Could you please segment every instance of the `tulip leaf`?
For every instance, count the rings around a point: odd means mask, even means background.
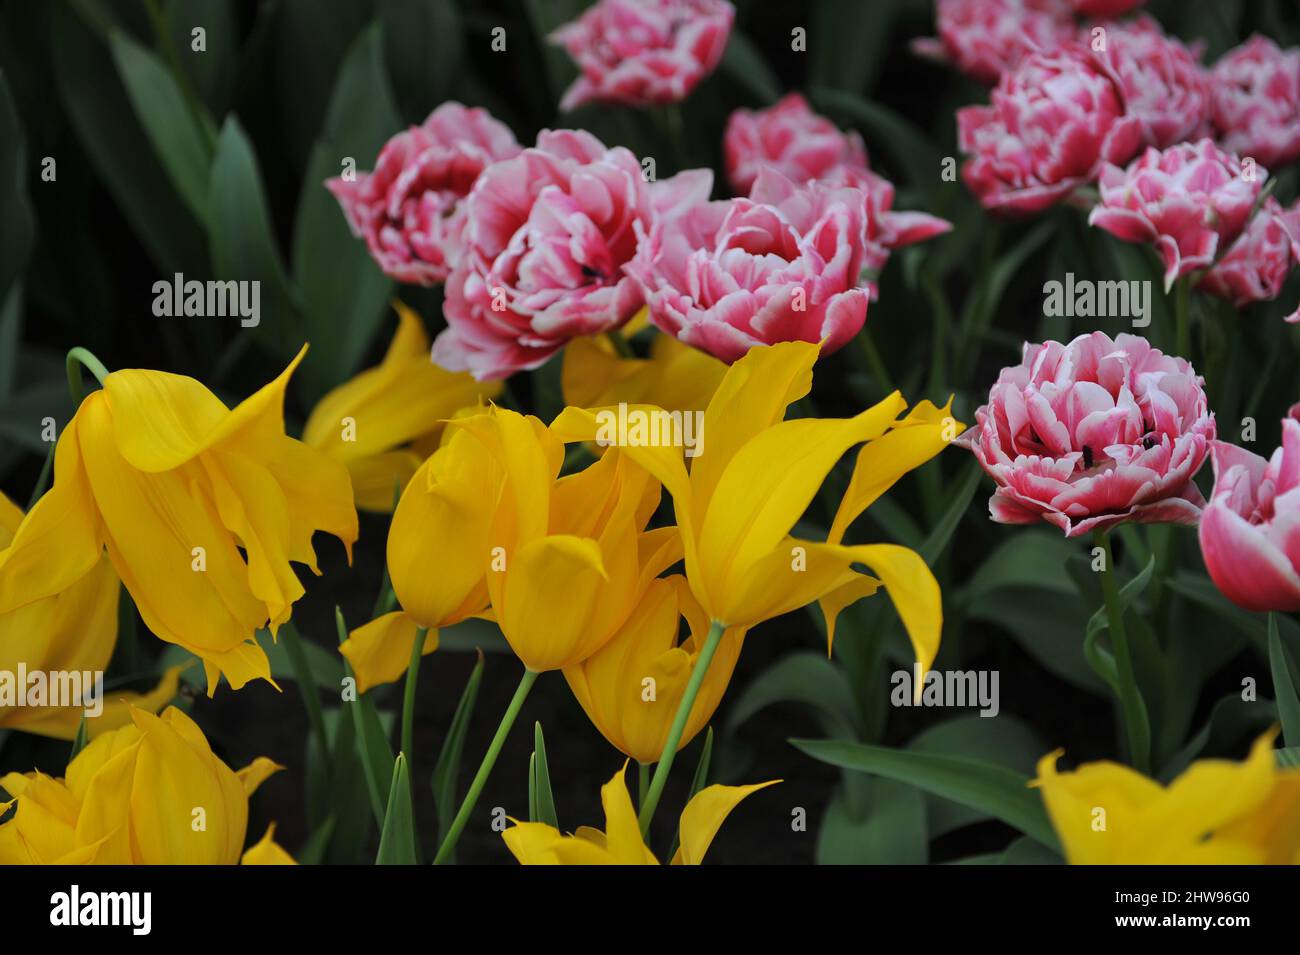
[[[811,92],[814,103],[829,112],[846,117],[867,131],[867,141],[873,146],[878,143],[890,156],[898,170],[914,185],[924,185],[938,178],[940,167],[940,155],[921,130],[917,129],[909,120],[876,103],[867,101],[860,96],[834,89],[814,88]]]
[[[914,787],[890,779],[871,777],[864,788],[866,809],[861,815],[854,813],[846,788],[838,788],[827,806],[818,829],[816,859],[821,865],[894,864],[924,864],[928,859],[925,795]]]
[[[773,704],[790,702],[805,704],[813,709],[825,733],[832,738],[856,739],[862,735],[860,718],[852,689],[842,667],[817,651],[802,651],[784,657],[761,673],[732,701],[723,732],[729,737],[741,725],[761,710]]]
[[[0,301],[5,305],[0,318],[0,398],[11,393],[18,358],[17,341],[21,318],[17,280],[26,266],[34,238],[35,224],[30,203],[23,187],[25,176],[25,139],[19,116],[3,73],[0,71]]]
[[[376,865],[417,865],[418,854],[412,804],[408,764],[405,754],[399,753],[394,763],[388,800],[383,822],[376,861]]]
[[[84,712],[80,718],[75,736],[73,740],[69,757],[69,762],[77,757],[77,755],[86,747],[88,740],[88,723]]]
[[[531,821],[541,822],[558,829],[559,825],[549,774],[549,769],[541,722],[535,722],[535,745],[531,767],[535,783],[535,812]]]
[[[389,782],[389,771],[394,762],[394,756],[388,741],[387,735],[369,694],[356,694],[355,699],[344,704],[352,713],[357,742],[371,799],[372,807],[377,823],[382,825],[385,814],[384,808],[390,797]],[[347,628],[341,612],[336,607],[336,625],[340,644],[347,639]],[[352,682],[352,691],[355,695],[355,678],[350,665],[344,660],[344,676]]]
[[[384,52],[391,78],[406,119],[418,123],[438,104],[450,98],[460,71],[464,33],[459,10],[455,0],[379,0],[379,15],[383,30]]]
[[[1015,828],[1054,850],[1058,844],[1039,795],[1028,787],[1030,779],[1027,775],[980,760],[890,749],[886,747],[843,741],[793,739],[792,745],[816,759],[842,768],[870,773],[909,784],[932,794],[983,812]]]
[[[332,815],[325,818],[309,836],[308,840],[298,852],[296,858],[300,865],[317,865],[322,864],[336,825],[337,818]]]
[[[1276,613],[1270,613],[1268,619],[1268,634],[1270,665],[1278,713],[1282,726],[1284,741],[1288,747],[1300,746],[1300,704],[1292,674],[1290,656],[1280,637]]]
[[[1245,740],[1252,740],[1276,721],[1277,715],[1275,706],[1266,700],[1243,700],[1240,690],[1229,692],[1215,703],[1205,724],[1181,749],[1162,765],[1157,778],[1167,783],[1182,773],[1201,755],[1222,756],[1229,754]]]
[[[132,39],[123,30],[113,28],[109,35],[110,49],[124,87],[136,114],[177,192],[201,222],[207,222],[209,205],[208,179],[215,133],[210,116],[193,114],[174,77],[155,55]]]
[[[856,94],[865,94],[883,64],[894,26],[899,0],[876,0],[870,4],[858,0],[815,0],[806,39],[808,54],[811,58],[810,83]]]
[[[712,756],[714,737],[713,729],[711,724],[707,729],[699,758],[697,762],[686,802],[689,804],[690,800],[707,786],[712,762]],[[666,858],[671,859],[675,857],[680,844],[680,828],[675,833]]]
[[[252,145],[236,118],[229,115],[217,140],[210,175],[210,235],[214,270],[220,279],[260,282],[258,326],[239,331],[251,331],[276,357],[291,357],[302,345],[296,294],[290,285],[277,247],[266,197]]]
[[[457,793],[456,784],[460,763],[484,670],[484,656],[480,650],[474,667],[462,693],[433,772],[431,782],[439,824],[439,843],[444,839],[457,810]]]
[[[944,551],[962,518],[967,513],[970,504],[979,486],[984,472],[977,461],[968,461],[961,483],[951,493],[950,503],[942,516],[938,520],[918,552],[928,565],[933,565]]]
[[[1300,769],[1300,746],[1276,749],[1275,754],[1275,760],[1278,767],[1285,769]]]
[[[719,67],[721,72],[752,96],[756,103],[763,107],[770,106],[780,98],[782,86],[761,53],[750,38],[739,30],[733,29]]]
[[[1113,653],[1099,644],[1098,636],[1110,627],[1104,605],[1094,613],[1087,623],[1084,642],[1085,655],[1093,669],[1114,691],[1119,692],[1119,679]],[[1155,559],[1153,555],[1140,573],[1121,587],[1119,593],[1119,605],[1121,613],[1125,613],[1150,582],[1155,566]]]

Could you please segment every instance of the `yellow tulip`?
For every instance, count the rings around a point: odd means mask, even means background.
[[[332,390],[320,400],[307,420],[302,441],[346,465],[350,474],[357,507],[371,511],[389,512],[393,506],[394,488],[405,487],[421,463],[436,446],[445,421],[463,408],[479,405],[484,398],[493,398],[503,389],[501,382],[477,382],[467,373],[449,373],[430,361],[430,343],[419,317],[399,300],[392,303],[400,324],[381,363]]]
[[[655,405],[662,408],[684,411],[704,410],[727,370],[727,365],[705,353],[682,343],[674,337],[655,331],[647,359],[621,357],[605,337],[577,338],[565,346],[561,379],[562,394],[566,405],[578,407],[596,407],[616,405],[620,402]]]
[[[246,834],[249,795],[280,766],[263,757],[236,773],[215,757],[199,727],[180,710],[170,707],[160,717],[133,708],[133,724],[104,734],[88,744],[69,764],[65,781],[38,773],[4,775],[0,784],[17,802],[16,811],[0,828],[0,864],[88,863],[110,864],[234,864],[239,861]],[[0,806],[0,816],[13,805]]]
[[[298,864],[289,853],[274,841],[275,823],[271,823],[262,839],[258,843],[246,850],[241,858],[241,865],[294,865]]]
[[[819,346],[795,342],[755,348],[728,369],[703,416],[703,449],[687,471],[681,447],[645,445],[618,448],[653,474],[673,498],[691,589],[711,619],[723,625],[748,627],[820,599],[832,636],[836,614],[846,605],[883,585],[893,599],[922,666],[928,667],[937,651],[942,620],[939,586],[922,558],[910,549],[890,544],[842,545],[843,531],[885,490],[909,470],[940,451],[961,428],[944,410],[924,402],[904,418],[905,401],[896,393],[851,419],[783,419],[787,406],[808,394]],[[800,540],[789,535],[828,473],[846,450],[865,442],[827,542]],[[552,427],[566,441],[592,440],[599,431],[601,409],[567,408]],[[859,562],[878,576],[861,575],[850,568]],[[655,414],[662,409],[641,406],[632,410]]]
[[[349,549],[357,536],[357,518],[346,468],[284,433],[282,404],[287,381],[305,352],[305,348],[282,374],[232,411],[195,379],[156,371],[125,370],[107,374],[102,388],[86,398],[56,445],[54,485],[33,508],[0,558],[0,615],[61,592],[97,567],[104,548],[150,630],[165,641],[182,646],[203,660],[211,695],[222,673],[236,689],[253,678],[271,678],[266,655],[253,638],[256,629],[269,625],[273,635],[304,590],[290,563],[304,563],[318,573],[311,535],[320,529],[339,537]]]
[[[604,831],[581,826],[574,835],[563,835],[555,828],[543,823],[517,822],[502,834],[507,846],[520,864],[528,865],[658,865],[658,861],[642,839],[636,813],[624,781],[626,765],[600,790],[607,824]],[[753,792],[780,782],[773,781],[745,786],[712,785],[702,790],[690,800],[679,818],[680,846],[670,864],[699,865],[723,822],[736,805]]]
[[[605,645],[583,661],[563,671],[567,681],[591,721],[612,745],[639,763],[657,762],[668,740],[670,727],[698,657],[710,624],[681,576],[654,579],[623,626]],[[725,632],[690,713],[677,749],[684,748],[711,719],[724,694],[741,651],[745,630],[739,627]],[[677,642],[680,618],[684,614],[690,623],[690,636],[679,646]]]
[[[1240,763],[1214,759],[1198,760],[1167,787],[1123,765],[1107,761],[1084,764],[1072,772],[1058,772],[1056,765],[1061,749],[1042,758],[1033,784],[1040,792],[1070,864],[1300,864],[1300,770],[1276,768],[1273,746],[1274,730],[1257,739],[1248,758]]]

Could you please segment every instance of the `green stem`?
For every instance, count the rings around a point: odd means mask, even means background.
[[[1108,533],[1102,529],[1095,533],[1095,543],[1103,550],[1104,562],[1102,584],[1113,652],[1116,662],[1119,686],[1118,690],[1128,741],[1130,756],[1136,769],[1146,775],[1150,774],[1149,757],[1140,728],[1140,702],[1118,591]]]
[[[84,397],[81,375],[78,365],[83,366],[93,374],[102,386],[109,372],[94,354],[82,347],[78,346],[69,350],[65,361],[65,365],[70,392],[74,405],[79,407]]]
[[[413,731],[415,700],[419,669],[428,628],[417,626],[404,686],[401,739],[401,750],[406,756],[409,764],[413,751]]]
[[[30,511],[48,488],[54,459],[56,444],[51,443],[37,481],[27,505],[26,511]]]
[[[301,637],[292,622],[283,625],[280,629],[294,674],[311,726],[316,736],[327,774],[330,768],[329,739],[319,697],[301,641]]]
[[[724,633],[725,625],[717,621],[713,621],[703,646],[697,658],[689,680],[670,729],[664,748],[645,798],[641,803],[639,821],[643,837],[648,836],[649,828],[675,758],[685,727],[711,661]]]
[[[894,389],[891,377],[880,353],[869,330],[865,327],[860,331],[858,336],[862,351],[874,378],[886,394],[891,393]]]
[[[650,778],[650,764],[645,762],[638,762],[638,807],[643,806],[646,799]]]
[[[1177,356],[1191,362],[1190,319],[1190,278],[1185,276],[1175,281],[1175,304]]]
[[[434,865],[443,864],[448,861],[491,772],[506,738],[528,694],[539,674],[526,669],[518,687],[505,712],[480,766],[452,823],[434,859]]]

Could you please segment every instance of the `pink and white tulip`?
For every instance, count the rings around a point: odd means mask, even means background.
[[[983,83],[993,85],[1006,70],[1015,68],[1028,53],[1050,50],[1074,35],[1074,25],[1068,0],[938,0],[936,7],[936,26],[939,37],[917,39],[910,45],[913,52],[930,59],[950,63],[962,72]]]
[[[1253,611],[1300,612],[1300,422],[1293,414],[1282,422],[1283,442],[1269,460],[1229,443],[1215,441],[1210,449],[1215,475],[1214,490],[1202,516],[1199,531],[1202,554],[1209,574],[1223,594],[1240,607]]]
[[[324,184],[339,201],[353,234],[364,239],[373,258],[385,274],[399,282],[428,286],[445,281],[458,256],[464,221],[463,201],[479,174],[491,163],[517,155],[521,149],[510,129],[483,110],[448,101],[437,108],[422,124],[395,135],[383,146],[372,172],[359,172],[352,181],[336,176]]]
[[[961,170],[966,184],[986,208],[1000,213],[1035,213],[1064,198],[1081,185],[1093,181],[1105,163],[1125,163],[1141,148],[1142,130],[1139,120],[1127,112],[1121,82],[1112,69],[1081,43],[1070,42],[1049,52],[1031,54],[1015,69],[1005,73],[992,92],[990,105],[966,107],[958,111],[958,147],[970,157]]]
[[[566,50],[582,72],[563,96],[560,111],[569,111],[592,101],[641,107],[680,102],[717,67],[728,42],[735,10],[727,0],[600,0],[576,19],[555,31],[549,39]]]
[[[1069,0],[1074,12],[1081,16],[1090,17],[1112,17],[1121,16],[1144,4],[1147,0]]]
[[[663,331],[730,364],[756,345],[788,341],[823,342],[823,354],[844,345],[864,325],[870,292],[860,284],[865,258],[865,198],[859,189],[830,187],[813,181],[800,186],[769,167],[760,172],[749,197],[697,205],[679,217],[660,219],[649,231],[628,270],[643,287],[651,321]]]
[[[1142,337],[1122,334],[1113,340],[1099,331],[1064,344],[1052,341],[1039,345],[1025,343],[1022,364],[1003,369],[984,406],[976,410],[976,424],[956,441],[971,450],[998,486],[988,505],[992,518],[999,523],[1026,524],[1047,521],[1072,537],[1125,522],[1168,522],[1195,525],[1204,502],[1192,479],[1202,465],[1216,430],[1200,378],[1185,359],[1163,355]]]
[[[1212,121],[1219,141],[1224,148],[1273,168],[1300,158],[1300,46],[1282,50],[1270,39],[1256,35],[1223,56],[1212,68]]]
[[[449,327],[434,341],[433,359],[450,371],[468,371],[482,381],[537,367],[573,337],[604,332],[624,324],[642,305],[641,290],[623,270],[637,250],[638,235],[648,229],[657,214],[668,214],[675,206],[702,203],[707,197],[712,177],[706,171],[691,171],[652,185],[646,182],[636,157],[623,147],[609,149],[586,131],[542,131],[536,147],[487,168],[466,200],[463,252],[446,285],[444,312]]]
[[[1270,196],[1255,215],[1243,234],[1208,272],[1198,284],[1198,288],[1229,301],[1238,309],[1257,301],[1271,301],[1278,297],[1290,272],[1300,264],[1300,201],[1288,211]],[[1285,319],[1289,322],[1300,322],[1300,307]]]
[[[1108,164],[1100,176],[1100,202],[1090,213],[1088,222],[1128,242],[1154,244],[1164,264],[1166,288],[1181,276],[1210,266],[1218,254],[1234,242],[1244,231],[1268,172],[1261,167],[1245,168],[1237,157],[1219,148],[1208,138],[1195,143],[1182,143],[1162,151],[1151,148],[1124,169]]]

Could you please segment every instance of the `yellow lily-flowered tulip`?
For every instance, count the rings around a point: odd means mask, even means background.
[[[275,823],[271,823],[262,839],[256,844],[245,851],[241,859],[241,865],[298,865],[297,861],[285,850],[274,841]]]
[[[583,826],[572,835],[564,835],[552,826],[543,823],[517,822],[502,834],[507,846],[520,864],[528,865],[658,865],[658,860],[643,841],[635,810],[625,784],[626,765],[600,790],[607,824],[604,832]],[[751,793],[782,781],[772,781],[744,786],[713,785],[702,790],[690,800],[679,818],[680,846],[671,864],[699,865],[728,814]]]
[[[303,563],[318,573],[311,535],[320,529],[340,538],[349,549],[357,536],[357,518],[347,471],[340,463],[284,434],[283,399],[287,381],[305,353],[305,348],[277,379],[231,410],[201,384],[188,377],[147,370],[123,370],[106,375],[102,389],[86,397],[56,445],[54,485],[33,508],[0,558],[0,615],[63,591],[97,566],[104,548],[149,629],[161,639],[182,646],[203,660],[211,695],[222,673],[236,689],[253,678],[271,678],[267,657],[252,636],[267,624],[273,632],[290,617],[292,605],[305,592],[290,563]]]
[[[480,441],[500,465],[503,481],[493,515],[486,583],[494,618],[517,656],[534,673],[575,665],[601,647],[625,621],[650,581],[677,558],[674,530],[641,534],[657,506],[660,489],[647,472],[622,454],[607,454],[583,471],[558,479],[564,447],[536,420],[494,406],[488,414],[454,420],[451,425]],[[440,527],[434,524],[427,532],[442,534]]]
[[[851,419],[783,419],[787,406],[809,393],[819,346],[795,342],[755,348],[729,368],[703,416],[702,451],[687,471],[681,447],[658,445],[622,446],[618,449],[649,470],[673,497],[691,589],[711,619],[728,626],[750,626],[821,599],[831,634],[838,610],[883,585],[893,599],[922,665],[928,667],[937,651],[942,619],[939,586],[922,558],[910,549],[890,544],[842,545],[843,532],[876,497],[917,464],[939,452],[961,428],[943,411],[925,402],[904,418],[905,401],[896,393]],[[850,489],[841,503],[833,531],[825,542],[799,540],[789,535],[831,469],[847,450],[863,442]],[[613,410],[567,408],[551,428],[567,441],[591,440],[601,432],[600,416]],[[859,562],[878,576],[861,575],[850,568]],[[660,416],[662,408],[640,407],[629,410]],[[891,439],[874,453],[872,443]]]
[[[85,574],[62,591],[0,614],[0,671],[16,682],[19,673],[76,674],[83,693],[92,691],[94,674],[101,676],[112,655],[117,636],[120,583],[107,557],[100,557]],[[12,705],[0,691],[0,727],[69,740],[76,736],[85,706],[33,705],[19,706],[15,683]],[[155,712],[172,699],[178,690],[180,667],[168,669],[155,689],[145,694],[111,691],[104,694],[101,714],[87,719],[87,732],[92,737],[130,722],[128,706],[134,705]],[[22,510],[0,493],[0,555],[9,547],[23,520]]]
[[[591,721],[612,745],[639,763],[657,762],[668,740],[671,725],[711,623],[680,576],[653,580],[621,629],[606,644],[582,662],[563,671],[567,681]],[[688,718],[677,748],[685,747],[712,717],[725,692],[744,642],[743,627],[725,631]],[[681,615],[687,616],[691,635],[679,646],[677,641]]]
[[[1273,748],[1274,730],[1257,739],[1248,758],[1242,763],[1214,759],[1198,760],[1167,787],[1123,765],[1107,761],[1084,764],[1072,772],[1059,772],[1055,766],[1062,750],[1041,758],[1033,785],[1039,789],[1070,864],[1300,864],[1300,770],[1277,768]]]
[[[133,724],[101,735],[90,743],[69,763],[66,779],[54,779],[37,772],[24,775],[12,773],[0,778],[0,784],[17,802],[15,813],[0,827],[0,864],[234,864],[239,861],[246,834],[249,797],[267,777],[281,768],[264,757],[235,773],[213,754],[200,728],[174,706],[158,716],[133,708]],[[14,804],[0,805],[0,816]]]
[[[340,648],[356,674],[359,691],[400,678],[408,667],[417,628],[427,629],[422,653],[432,653],[438,642],[438,630],[485,611],[488,603],[486,576],[494,541],[492,536],[495,503],[502,493],[504,471],[492,451],[467,430],[452,429],[439,449],[422,464],[401,496],[390,527],[387,544],[387,564],[393,591],[402,609],[381,616],[352,631]]]
[[[726,365],[704,352],[684,344],[674,337],[655,331],[647,359],[621,357],[605,337],[577,338],[564,347],[561,387],[565,404],[577,407],[598,407],[626,403],[655,405],[662,408],[683,411],[704,410],[728,369]]]
[[[399,301],[392,302],[400,323],[382,362],[329,392],[315,406],[304,428],[303,442],[345,464],[351,477],[357,507],[371,511],[392,511],[395,488],[404,488],[428,454],[434,450],[446,420],[466,407],[472,407],[499,394],[503,386],[500,382],[479,382],[467,373],[449,373],[431,361],[429,340],[418,315]]]

